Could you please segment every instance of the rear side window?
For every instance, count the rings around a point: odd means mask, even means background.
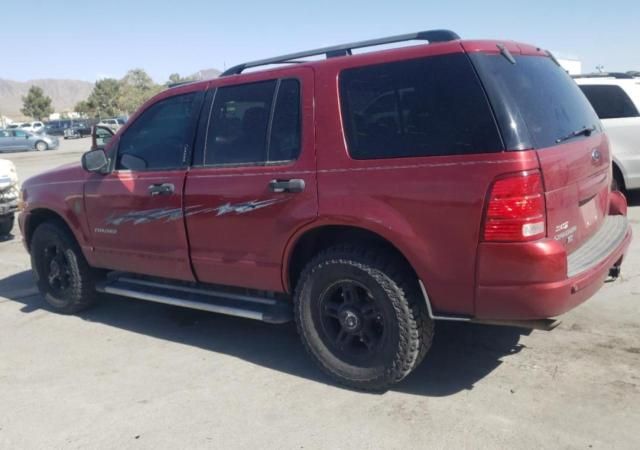
[[[370,159],[467,154],[502,151],[503,146],[489,106],[481,86],[467,57],[463,54],[453,54],[345,70],[340,77],[340,91],[344,125],[350,154],[353,159]]]
[[[298,80],[292,79],[274,80],[219,88],[215,94],[206,137],[204,165],[265,164],[269,162],[289,161],[297,158],[300,151],[300,86]]]
[[[537,56],[514,56],[515,64],[500,54],[491,54],[477,53],[470,56],[486,88],[498,119],[505,143],[509,149],[519,150],[527,148],[543,148],[557,145],[573,133],[584,128],[600,129],[599,120],[590,104],[570,76],[549,57]]]
[[[639,113],[632,101],[626,93],[620,86],[612,85],[581,85],[580,87],[588,99],[598,115],[600,119],[626,118],[633,117],[638,117]]]
[[[181,168],[184,164],[185,147],[188,143],[188,133],[193,123],[197,93],[189,93],[168,98],[157,102],[144,111],[119,139],[116,169],[123,170],[156,170]]]

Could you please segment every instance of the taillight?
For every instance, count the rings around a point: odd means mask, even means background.
[[[546,227],[544,191],[540,172],[530,172],[499,179],[494,182],[489,197],[485,218],[483,235],[485,241],[502,242],[520,242],[529,241],[541,238],[546,235]]]

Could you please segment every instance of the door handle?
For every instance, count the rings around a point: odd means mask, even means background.
[[[291,179],[289,180],[271,180],[269,183],[269,188],[271,192],[278,193],[288,192],[293,193],[298,193],[304,191],[305,187],[305,181],[302,179]]]
[[[170,195],[175,192],[175,188],[174,184],[170,183],[162,183],[160,184],[153,184],[148,187],[148,191],[151,196],[164,195]]]

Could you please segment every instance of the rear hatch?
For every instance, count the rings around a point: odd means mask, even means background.
[[[513,44],[500,44],[484,42],[467,49],[488,94],[507,148],[511,150],[536,150],[544,183],[547,214],[547,236],[563,243],[569,253],[579,247],[600,228],[607,214],[610,188],[610,155],[608,142],[596,113],[577,85],[552,57],[535,48]]]

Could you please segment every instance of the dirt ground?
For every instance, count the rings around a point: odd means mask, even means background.
[[[0,243],[0,448],[330,448],[334,449],[403,448],[640,448],[640,216],[640,194],[631,197],[630,216],[636,236],[618,281],[606,285],[593,299],[563,317],[563,325],[551,332],[438,322],[433,349],[421,367],[399,386],[383,394],[364,394],[337,387],[324,377],[307,357],[292,325],[276,326],[235,318],[114,297],[75,317],[52,314],[34,288],[28,259],[16,228],[13,239]],[[22,178],[67,162],[77,161],[89,144],[87,139],[62,143],[62,149],[43,153],[0,154],[14,161]]]

